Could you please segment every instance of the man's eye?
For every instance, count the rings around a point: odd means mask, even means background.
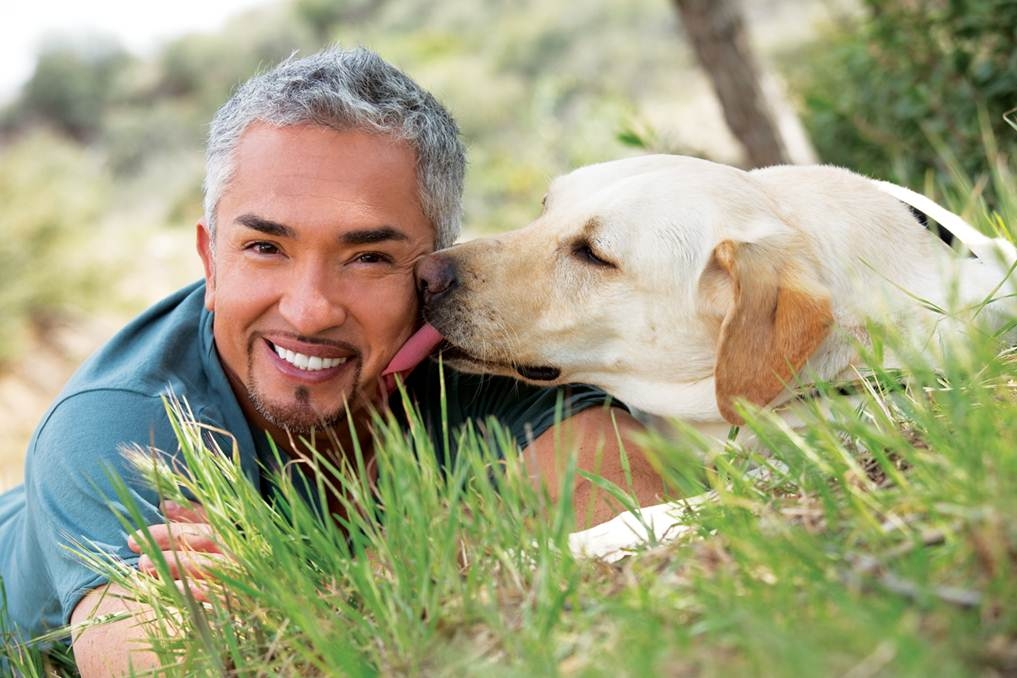
[[[357,263],[371,264],[390,263],[393,261],[391,257],[382,253],[372,252],[368,252],[357,255],[354,260]]]
[[[279,252],[279,248],[272,243],[259,241],[248,244],[245,248],[246,249],[260,255],[271,255]]]

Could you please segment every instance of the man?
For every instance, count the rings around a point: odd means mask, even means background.
[[[131,563],[138,562],[111,508],[111,473],[124,477],[149,523],[166,523],[177,516],[161,512],[154,492],[136,480],[122,454],[124,446],[141,445],[172,453],[177,444],[163,409],[162,397],[170,393],[186,398],[197,419],[233,434],[247,476],[267,494],[271,485],[264,477],[273,466],[269,438],[289,454],[297,454],[293,440],[310,437],[322,451],[343,455],[356,439],[364,449],[371,450],[370,413],[385,403],[379,377],[419,324],[413,265],[419,257],[456,239],[465,159],[455,123],[439,103],[400,72],[366,50],[332,50],[290,62],[245,83],[215,116],[208,136],[204,218],[197,224],[197,249],[204,265],[205,279],[160,302],[126,327],[78,371],[44,417],[29,446],[24,484],[0,498],[0,573],[8,590],[10,616],[26,637],[68,623],[126,609],[134,618],[91,628],[73,639],[74,653],[82,675],[108,675],[150,667],[155,658],[139,649],[145,608],[108,593],[112,588],[65,548],[71,537]],[[506,380],[451,374],[447,384],[451,426],[493,415],[507,425],[550,485],[555,488],[554,413],[559,391],[535,389]],[[597,471],[621,483],[612,413],[624,435],[639,428],[627,412],[603,408],[604,394],[578,386],[563,393],[569,418],[561,424],[579,447],[580,467],[592,468],[600,447],[604,461]],[[425,361],[407,380],[407,389],[430,422],[439,408],[434,365]],[[659,490],[659,481],[636,454],[636,490],[649,502]],[[607,518],[610,507],[597,505],[593,520]],[[590,487],[579,488],[577,503],[584,508]]]

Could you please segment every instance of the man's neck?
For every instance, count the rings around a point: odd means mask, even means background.
[[[271,425],[266,426],[267,432],[272,436],[276,443],[291,459],[305,459],[320,455],[334,463],[345,459],[351,464],[355,465],[358,454],[366,461],[373,455],[373,440],[369,417],[351,418],[351,421],[328,427],[317,428],[303,434],[295,434],[287,429]]]

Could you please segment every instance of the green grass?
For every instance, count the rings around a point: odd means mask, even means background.
[[[532,489],[516,463],[494,464],[486,441],[467,434],[466,450],[444,478],[429,441],[388,428],[377,487],[372,490],[357,462],[339,471],[351,538],[332,521],[322,521],[285,479],[275,506],[262,501],[227,454],[207,454],[195,444],[199,429],[182,418],[180,435],[192,476],[181,478],[147,464],[166,495],[180,500],[179,486],[195,494],[205,505],[235,563],[218,574],[221,598],[202,606],[178,589],[101,562],[94,563],[160,611],[152,642],[174,673],[281,675],[574,675],[943,675],[1006,674],[1017,670],[1017,525],[1017,391],[1014,359],[985,336],[975,339],[938,371],[915,358],[907,390],[870,394],[861,408],[838,400],[805,429],[794,430],[761,413],[748,423],[773,449],[769,460],[735,449],[697,471],[719,495],[685,517],[694,529],[676,542],[651,548],[611,565],[571,557],[566,540],[574,522],[566,504],[552,505]],[[688,464],[688,450],[673,442],[655,446],[663,465]],[[743,472],[755,463],[772,467],[768,479],[749,481]],[[369,510],[373,490],[380,511]]]

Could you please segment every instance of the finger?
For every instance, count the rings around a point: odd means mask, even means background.
[[[202,505],[196,503],[185,506],[167,500],[160,503],[160,509],[168,522],[189,523],[208,523],[206,511]]]
[[[168,568],[170,577],[175,580],[180,580],[185,578],[199,580],[212,578],[210,570],[220,567],[228,561],[227,557],[221,554],[197,553],[187,553],[179,551],[163,551],[162,556]],[[139,571],[157,577],[161,574],[159,568],[150,556],[142,555],[138,562],[137,567]]]
[[[210,603],[207,589],[199,583],[195,583],[193,579],[186,582],[177,580],[174,582],[180,593],[185,593],[189,591],[190,595],[198,602],[203,603]]]
[[[172,550],[195,551],[211,553],[221,553],[221,549],[215,541],[211,527],[207,524],[193,523],[162,523],[148,526],[147,530],[151,540],[162,550]],[[139,530],[128,537],[128,546],[136,553],[141,553],[141,544],[149,540]]]

